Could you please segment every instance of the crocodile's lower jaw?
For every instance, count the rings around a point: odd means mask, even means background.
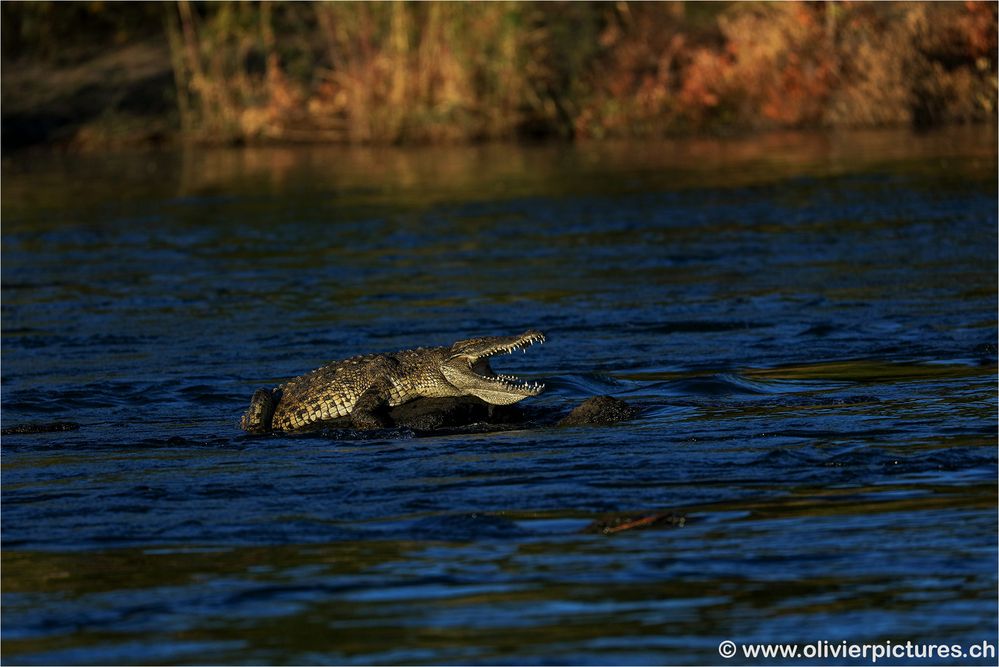
[[[487,389],[471,389],[468,393],[486,402],[495,405],[506,405],[518,402],[531,396],[537,395],[540,391],[528,394],[529,393],[520,394],[509,391],[491,391]]]

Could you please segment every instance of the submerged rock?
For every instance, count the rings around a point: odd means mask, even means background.
[[[305,432],[321,433],[332,438],[341,433],[359,434],[382,430],[388,434],[395,431],[424,435],[438,433],[469,432],[484,432],[537,427],[591,425],[606,425],[635,417],[638,413],[637,409],[620,400],[607,396],[598,396],[586,400],[561,420],[557,420],[557,411],[517,404],[494,405],[472,396],[437,398],[421,398],[388,409],[383,413],[389,423],[382,429],[358,430],[349,416],[326,421]]]
[[[390,409],[389,417],[396,426],[406,427],[421,431],[428,431],[465,426],[477,423],[496,424],[509,424],[524,421],[524,412],[517,405],[493,405],[474,397],[465,396],[450,398],[427,398],[415,400]]]
[[[605,425],[634,418],[638,413],[637,409],[618,399],[608,396],[597,396],[586,400],[558,422],[557,426],[598,425]]]
[[[405,429],[420,432],[429,432],[466,427],[474,424],[495,425],[515,424],[525,421],[524,411],[514,405],[501,406],[493,405],[474,397],[446,397],[444,398],[421,398],[389,409],[384,413],[392,425],[388,428]],[[321,423],[322,430],[327,431],[332,429],[357,430],[349,416]]]
[[[554,415],[529,408],[522,408],[517,405],[492,405],[474,397],[420,399],[392,408],[388,414],[395,425],[425,431],[462,427],[474,424],[498,425],[549,426],[554,420]],[[554,425],[561,426],[606,425],[633,418],[639,413],[637,409],[618,399],[608,396],[597,396],[587,399]]]

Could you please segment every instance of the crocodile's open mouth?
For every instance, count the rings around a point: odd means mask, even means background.
[[[546,339],[543,333],[531,331],[515,339],[511,343],[504,345],[498,345],[480,352],[473,358],[469,359],[469,368],[478,377],[506,390],[532,396],[540,394],[546,386],[540,382],[525,382],[515,376],[495,373],[490,366],[489,358],[501,354],[511,354],[518,349],[524,351],[535,343],[544,343]]]

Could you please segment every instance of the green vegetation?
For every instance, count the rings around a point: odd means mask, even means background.
[[[285,142],[412,143],[541,137],[589,139],[781,128],[948,124],[996,120],[996,2],[933,3],[800,2],[772,3],[320,2],[164,3],[3,3],[4,75],[38,61],[50,65],[33,79],[86,58],[87,50],[144,41],[167,42],[170,76],[157,96],[173,131],[206,143]],[[103,143],[104,132],[89,131],[61,136],[72,144]],[[14,84],[4,86],[4,101],[21,94]],[[113,116],[101,113],[99,126],[113,125]],[[32,110],[14,105],[21,117]]]

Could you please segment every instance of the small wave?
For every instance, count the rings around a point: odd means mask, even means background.
[[[628,389],[632,383],[617,379],[609,375],[597,373],[579,373],[566,375],[548,376],[543,379],[548,391],[557,394],[569,394],[575,396],[590,396],[610,393],[624,389]]]
[[[948,472],[990,468],[994,468],[997,462],[996,456],[960,448],[954,448],[930,451],[909,452],[889,451],[882,449],[863,448],[835,455],[823,462],[825,467],[850,468],[875,468],[882,471],[903,474],[937,471]]]
[[[680,333],[712,333],[763,328],[771,325],[757,322],[734,320],[676,320],[674,321],[647,323],[631,323],[623,327],[630,332],[655,333],[663,334]]]
[[[641,388],[641,393],[656,393],[669,396],[698,397],[708,397],[712,398],[743,395],[764,395],[807,389],[799,385],[791,387],[753,381],[733,373],[722,373],[708,376],[698,376],[673,379],[646,385]]]
[[[509,519],[489,514],[472,513],[468,514],[431,516],[412,523],[405,532],[411,539],[454,541],[470,541],[484,539],[505,539],[528,536],[530,533]]]
[[[778,469],[786,469],[790,467],[809,466],[815,466],[822,465],[821,459],[796,449],[782,448],[776,448],[768,451],[750,464],[754,467],[758,467],[763,466]]]

